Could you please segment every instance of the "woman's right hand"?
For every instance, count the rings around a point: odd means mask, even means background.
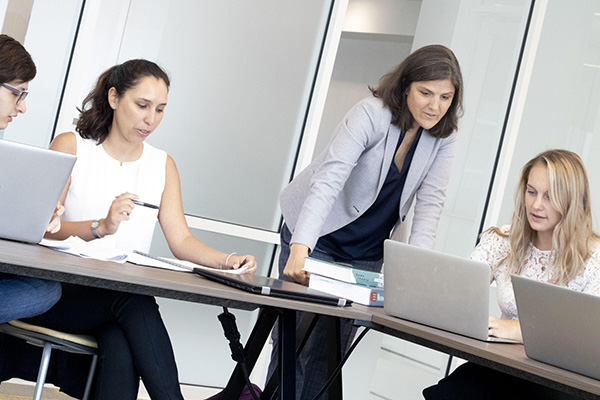
[[[514,340],[520,343],[523,343],[522,335],[520,326],[520,322],[517,320],[510,320],[500,319],[489,315],[489,328],[488,332],[490,336]]]
[[[308,272],[303,270],[305,259],[308,256],[309,250],[307,246],[299,243],[293,243],[290,247],[290,254],[285,266],[283,273],[286,276],[296,282],[303,285],[308,286],[309,276]]]
[[[116,233],[119,227],[121,222],[126,221],[130,219],[130,215],[135,206],[131,199],[136,199],[139,197],[134,194],[126,192],[115,198],[110,207],[106,218],[100,221],[100,226],[98,229],[102,236],[109,235]]]

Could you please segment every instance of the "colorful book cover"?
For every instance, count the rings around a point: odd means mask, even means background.
[[[356,303],[370,306],[383,307],[384,297],[384,289],[381,287],[370,287],[362,285],[349,283],[312,273],[311,272],[309,282],[309,287],[336,296],[351,300]]]
[[[336,263],[315,259],[316,258],[307,257],[305,261],[304,270],[323,276],[335,279],[339,281],[371,287],[376,287],[383,288],[383,273],[377,272],[367,271]]]

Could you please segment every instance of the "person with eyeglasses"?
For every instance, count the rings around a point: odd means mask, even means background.
[[[15,104],[17,105],[26,104],[22,101],[27,97],[28,93],[29,92],[25,89],[21,90],[17,88],[4,83],[0,83],[0,87],[1,86],[9,90],[14,93],[17,98]]]
[[[1,34],[0,39],[0,130],[4,130],[20,113],[26,113],[26,104],[25,100],[29,83],[36,75],[36,67],[30,55],[20,43],[8,35]],[[35,278],[25,277],[0,272],[0,323],[22,318],[32,317],[43,313],[52,307],[61,297],[61,286],[59,282],[49,281]],[[56,233],[60,228],[60,217],[65,209],[59,204],[46,231]],[[0,160],[0,168],[2,168],[2,160]]]

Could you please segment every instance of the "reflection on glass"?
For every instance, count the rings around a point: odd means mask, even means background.
[[[168,152],[176,161],[181,177],[185,210],[188,214],[275,231],[279,228],[278,194],[289,180],[307,108],[327,21],[331,0],[291,1],[255,0],[251,1],[133,0],[131,5],[119,56],[120,60],[138,57],[153,58],[170,73],[172,84],[165,116],[161,126],[149,139],[150,143]],[[148,21],[161,32],[150,40],[147,35]]]
[[[531,78],[512,160],[510,172],[498,224],[509,224],[514,202],[510,194],[514,190],[520,171],[520,166],[540,152],[552,148],[564,148],[578,153],[585,163],[589,174],[593,210],[597,213],[600,208],[600,180],[598,174],[600,170],[600,90],[600,35],[600,0],[584,0],[573,2],[566,0],[548,2]],[[568,30],[559,28],[569,26]],[[596,223],[595,230],[600,228]]]

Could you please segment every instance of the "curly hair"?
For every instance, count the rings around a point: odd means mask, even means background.
[[[142,59],[134,59],[112,67],[100,75],[94,88],[86,97],[82,103],[82,107],[78,109],[80,116],[76,126],[76,130],[82,138],[95,140],[99,145],[107,138],[112,123],[114,110],[110,107],[108,99],[108,93],[110,89],[114,87],[119,97],[123,96],[126,92],[137,85],[142,78],[151,76],[164,81],[168,89],[170,85],[170,81],[166,72],[154,62]]]
[[[392,112],[392,122],[404,131],[408,131],[414,123],[414,118],[410,112],[406,100],[406,94],[414,82],[441,80],[449,79],[453,85],[455,90],[451,105],[446,113],[442,118],[429,132],[433,137],[444,138],[449,136],[458,128],[458,118],[462,116],[463,80],[459,64],[453,52],[445,46],[439,45],[429,45],[416,50],[394,69],[382,77],[377,88],[369,88],[374,96],[381,99]]]
[[[5,83],[14,81],[29,82],[36,76],[37,70],[31,56],[19,42],[13,38],[4,34],[0,34],[0,83]]]
[[[508,235],[511,251],[504,261],[508,262],[507,274],[521,274],[530,251],[530,247],[536,234],[528,222],[525,205],[525,196],[529,175],[533,167],[537,165],[546,166],[548,170],[550,203],[561,214],[561,219],[554,229],[552,240],[552,255],[549,267],[553,271],[552,284],[565,285],[584,270],[586,262],[591,255],[591,244],[600,238],[593,230],[589,183],[585,167],[580,157],[571,151],[554,149],[546,151],[536,156],[523,167],[515,196],[515,210],[513,214],[510,231]],[[492,228],[495,233],[506,236],[496,228]]]

